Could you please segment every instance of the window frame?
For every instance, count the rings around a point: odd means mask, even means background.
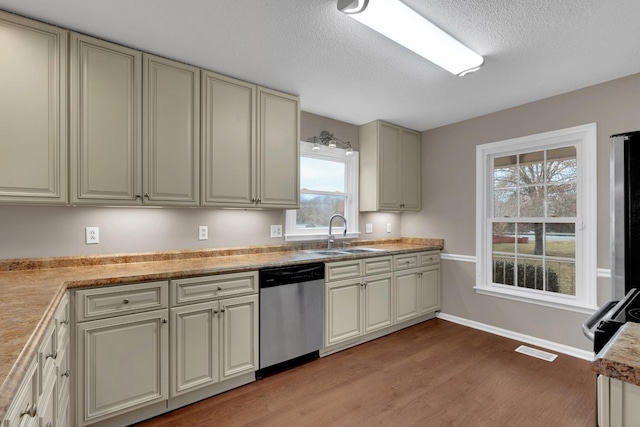
[[[346,236],[343,236],[341,232],[334,234],[336,240],[357,238],[360,236],[359,227],[359,153],[354,150],[352,155],[347,156],[344,149],[319,145],[319,150],[313,150],[314,144],[304,141],[300,141],[300,157],[306,157],[337,162],[341,162],[345,164],[345,194],[347,198],[345,204],[348,229]],[[303,230],[297,228],[297,214],[298,210],[287,210],[285,216],[285,241],[304,241],[325,240],[328,236],[328,227],[307,228]]]
[[[597,134],[596,123],[579,126],[480,145],[476,147],[476,281],[475,288],[476,293],[585,313],[592,313],[597,307]],[[576,273],[576,296],[555,293],[492,283],[492,222],[493,176],[493,158],[565,147],[576,146],[577,170],[576,243],[575,265]]]

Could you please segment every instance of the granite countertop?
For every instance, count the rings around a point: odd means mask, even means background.
[[[599,374],[640,386],[640,323],[626,322],[618,331],[605,347],[597,354],[595,359],[592,363],[593,370]]]
[[[67,289],[97,286],[125,284],[140,282],[246,271],[269,267],[341,260],[428,250],[442,250],[443,239],[419,239],[404,238],[352,242],[351,246],[366,246],[383,250],[365,254],[329,256],[309,252],[314,246],[304,245],[286,245],[225,249],[178,251],[153,253],[33,259],[0,260],[0,300],[2,307],[0,314],[0,376],[0,419],[1,421],[21,382],[25,372],[37,351],[46,327],[53,317],[56,307]]]

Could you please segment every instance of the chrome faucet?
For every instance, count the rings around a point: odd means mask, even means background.
[[[347,221],[346,219],[343,215],[339,214],[335,214],[330,217],[329,223],[329,227],[328,244],[327,248],[330,249],[333,247],[333,243],[335,242],[335,237],[332,233],[332,222],[334,218],[339,217],[343,219],[344,225],[344,229],[343,236],[346,236],[347,230]]]

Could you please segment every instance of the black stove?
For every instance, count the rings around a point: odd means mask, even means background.
[[[612,301],[605,305],[587,320],[583,325],[583,333],[590,339],[594,341],[594,352],[597,354],[611,339],[622,325],[628,322],[640,323],[640,291],[634,288],[629,291],[620,301]]]

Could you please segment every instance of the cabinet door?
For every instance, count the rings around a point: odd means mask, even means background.
[[[434,265],[421,270],[420,275],[420,284],[421,300],[420,313],[423,314],[435,311],[441,309],[440,294],[440,269],[439,265]]]
[[[404,129],[402,131],[402,143],[400,148],[402,157],[402,166],[400,170],[402,182],[402,188],[401,193],[402,197],[401,204],[401,210],[408,210],[419,211],[421,207],[421,138],[419,133]]]
[[[401,182],[402,172],[400,169],[402,152],[401,147],[401,128],[384,123],[380,123],[378,131],[379,133],[379,170],[378,181],[380,194],[379,199],[379,208],[383,210],[398,210],[401,204],[402,190]]]
[[[168,336],[167,309],[159,310],[81,323],[77,327],[77,372],[78,418],[80,425],[85,425],[168,399]]]
[[[387,274],[370,277],[363,278],[365,284],[364,289],[364,332],[367,333],[392,325],[392,274]]]
[[[197,68],[151,55],[144,54],[143,119],[143,174],[144,204],[159,205],[199,206],[199,166],[200,72]]]
[[[197,388],[212,384],[219,381],[219,306],[217,301],[171,309],[171,323],[172,327],[171,344],[171,369],[172,375],[171,398]]]
[[[72,204],[109,204],[130,205],[141,204],[141,96],[142,54],[138,51],[92,38],[72,33],[71,38],[71,84],[70,88],[71,98],[71,158]]]
[[[256,86],[245,82],[202,70],[201,96],[202,100],[202,205],[209,206],[250,207],[255,205],[257,179],[256,172],[257,166],[256,127]]]
[[[395,278],[396,293],[395,298],[395,321],[400,322],[419,316],[419,281],[418,272],[412,270],[407,272],[396,273]]]
[[[259,353],[258,340],[258,295],[243,297],[231,298],[220,301],[220,309],[222,321],[221,327],[222,367],[221,380],[257,370]]]
[[[327,346],[362,335],[362,299],[361,294],[362,280],[359,278],[326,284],[325,313],[325,345]]]
[[[299,98],[266,89],[259,88],[259,122],[258,126],[259,154],[259,184],[258,207],[295,209],[299,207],[299,116]]]
[[[40,203],[63,204],[67,203],[67,94],[66,90],[67,72],[67,31],[19,17],[0,11],[0,113],[0,202],[17,203]]]

